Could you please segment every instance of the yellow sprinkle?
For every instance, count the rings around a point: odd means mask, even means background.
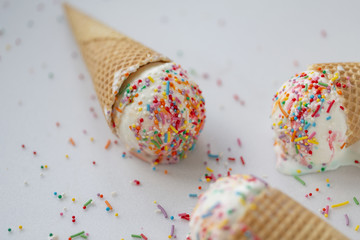
[[[167,237],[170,239],[173,237],[170,235]]]
[[[300,145],[296,145],[297,149],[300,150]]]
[[[298,168],[297,173],[301,173],[301,170],[299,169]]]
[[[155,201],[153,201],[154,204],[158,204],[157,203],[156,199]]]
[[[142,108],[139,108],[139,112],[142,111]]]
[[[349,201],[347,201],[337,204],[332,205],[331,208],[333,208],[343,206],[349,204]]]
[[[246,205],[246,201],[242,198],[240,198],[240,202],[244,207]]]
[[[359,226],[358,224],[355,228],[355,231],[358,231],[359,227]]]
[[[284,126],[284,129],[287,129],[288,127],[289,126]]]
[[[325,98],[325,95],[320,96],[323,98]]]
[[[48,168],[48,165],[43,166],[46,168]]]
[[[206,181],[209,182],[210,182],[210,178],[206,178]]]
[[[118,215],[118,213],[115,213],[116,218]]]
[[[69,155],[67,154],[64,156],[67,158],[69,158]]]
[[[157,89],[154,89],[154,92],[157,92]]]
[[[208,172],[213,172],[213,170],[211,168],[207,167],[206,166],[206,170],[210,171]]]
[[[324,214],[324,215],[327,219],[328,215],[328,214]]]
[[[22,225],[19,225],[19,226],[20,231],[23,227]]]
[[[299,130],[302,130],[302,127],[299,127]]]
[[[320,99],[319,98],[315,101],[320,102]]]
[[[329,179],[326,179],[326,182],[329,182]]]
[[[171,124],[170,127],[175,133],[179,133],[178,132]]]
[[[221,229],[228,224],[228,219],[224,219],[218,226],[218,229]]]
[[[303,98],[299,98],[299,101],[302,101]]]
[[[168,83],[164,82],[163,81],[163,85],[166,85]]]
[[[136,125],[134,124],[131,126],[134,128],[136,128]]]
[[[93,136],[92,138],[91,136],[90,141],[92,141],[93,143],[94,139]]]
[[[282,121],[279,121],[278,125],[279,127],[282,123]]]
[[[312,143],[318,145],[319,143],[317,141],[313,140],[308,140],[309,143]]]
[[[166,94],[166,92],[161,92],[163,93],[161,94],[165,96]]]
[[[275,122],[274,124],[273,122],[273,126],[276,126]]]
[[[75,198],[72,198],[72,201],[75,202]]]
[[[298,138],[293,141],[298,142],[300,142],[298,141],[304,140],[308,138],[308,136],[303,136],[305,137]]]
[[[148,76],[148,79],[152,82],[154,83],[154,79],[150,76]]]

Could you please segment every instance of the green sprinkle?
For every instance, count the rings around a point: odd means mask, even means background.
[[[11,232],[11,228],[8,228],[8,232]]]
[[[145,139],[141,139],[144,141],[148,141],[148,138],[143,138]]]
[[[309,91],[308,90],[308,84],[306,84],[305,87],[305,92]]]
[[[321,171],[325,171],[325,170],[324,166],[322,169],[321,167]]]
[[[296,143],[295,145],[295,149],[297,154],[299,154],[299,153]]]
[[[142,238],[142,236],[134,234],[131,234],[131,237],[136,238]]]
[[[54,235],[51,233],[48,235],[51,237]]]
[[[186,141],[186,139],[181,135],[178,136],[184,141]]]
[[[323,73],[326,74],[326,70],[324,70]]]
[[[305,79],[309,77],[308,75],[304,77]]]
[[[156,147],[160,149],[161,148],[159,144],[157,144],[159,143],[154,140],[151,140],[151,141]]]
[[[359,205],[359,203],[356,197],[353,197],[353,199],[356,205]]]
[[[92,201],[92,199],[89,199],[84,205],[85,207],[89,205]]]
[[[294,178],[303,185],[305,186],[306,184],[303,180],[298,177],[299,176],[294,175]]]
[[[163,143],[160,137],[158,136],[156,136],[157,139],[160,144],[162,144]]]
[[[58,198],[61,199],[62,197],[62,195],[59,195]]]
[[[81,231],[83,232],[80,232],[70,236],[70,238],[73,238],[81,235],[85,233],[85,231]]]
[[[323,86],[327,87],[328,85],[328,84],[320,82],[318,84],[322,86]]]

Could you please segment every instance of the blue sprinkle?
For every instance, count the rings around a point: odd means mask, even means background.
[[[167,143],[168,139],[168,135],[167,131],[164,135],[164,142]]]
[[[196,194],[189,194],[189,197],[198,197],[198,195]]]
[[[151,105],[147,104],[147,111],[151,112],[150,111],[150,106]]]
[[[169,95],[170,82],[168,80],[167,82],[166,91],[166,95]]]
[[[57,194],[57,192],[54,192],[55,197]]]
[[[311,124],[309,122],[304,128],[306,131],[308,128],[308,126],[309,128]]]
[[[313,125],[314,128],[316,125],[315,121],[312,125]]]
[[[328,120],[332,119],[331,118],[331,116],[329,116],[325,119]]]
[[[154,167],[151,169],[155,171],[156,169],[156,167]]]
[[[299,119],[295,116],[294,119],[295,120]]]
[[[110,208],[108,207],[107,206],[106,211],[110,211]]]
[[[174,220],[174,216],[171,216],[170,219],[173,220]]]
[[[318,98],[321,98],[321,95],[319,93]]]
[[[322,97],[321,102],[324,102],[325,99],[323,98]]]
[[[310,98],[314,98],[314,95],[310,95]]]
[[[327,187],[330,187],[330,184],[328,182]]]

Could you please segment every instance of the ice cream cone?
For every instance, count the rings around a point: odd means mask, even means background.
[[[277,189],[269,188],[254,199],[252,207],[248,208],[242,218],[238,221],[239,225],[243,227],[236,232],[231,239],[236,240],[248,239],[249,234],[253,235],[254,239],[276,240],[280,239],[285,240],[301,240],[305,239],[310,240],[331,240],[348,239],[346,237],[323,220]]]
[[[116,96],[123,82],[127,79],[130,74],[135,72],[141,67],[149,63],[158,62],[169,62],[170,60],[160,54],[122,34],[103,24],[80,12],[67,4],[64,5],[68,20],[81,51],[83,57],[90,72],[97,95],[107,122],[112,131],[116,134],[114,127],[113,116],[112,117],[113,106],[116,100]]]
[[[252,175],[244,175],[236,174],[223,178],[219,178],[216,182],[211,184],[208,190],[199,197],[198,202],[190,218],[190,236],[192,240],[207,240],[211,239],[222,240],[303,240],[344,240],[349,239],[336,230],[325,221],[314,214],[285,194],[278,190],[271,187],[264,181]]]
[[[347,122],[348,128],[346,133],[347,137],[346,143],[346,147],[348,147],[360,140],[360,62],[341,62],[337,63],[326,63],[314,64],[308,67],[308,70],[321,71],[328,71],[332,74],[339,71],[339,79],[333,79],[341,85],[335,85],[339,94],[340,94],[343,102],[343,106],[347,117]]]

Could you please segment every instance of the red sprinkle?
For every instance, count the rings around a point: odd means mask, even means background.
[[[344,110],[344,107],[342,106],[339,107],[341,108],[339,109]]]
[[[22,148],[25,148],[25,145],[23,143]]]
[[[357,164],[359,164],[359,161],[357,160],[353,161]]]
[[[243,156],[241,156],[240,159],[243,165],[245,165],[245,162]]]
[[[229,157],[228,160],[233,161],[235,161],[235,158]]]
[[[149,239],[143,234],[140,234],[141,237],[145,240]]]
[[[320,109],[320,105],[318,105],[315,111],[311,116],[313,117],[317,114]]]
[[[134,185],[140,185],[140,181],[136,180],[132,181],[136,184]]]
[[[329,105],[329,106],[326,112],[329,113],[329,112],[335,101],[334,99]]]
[[[32,153],[35,155],[38,153],[35,151]]]

